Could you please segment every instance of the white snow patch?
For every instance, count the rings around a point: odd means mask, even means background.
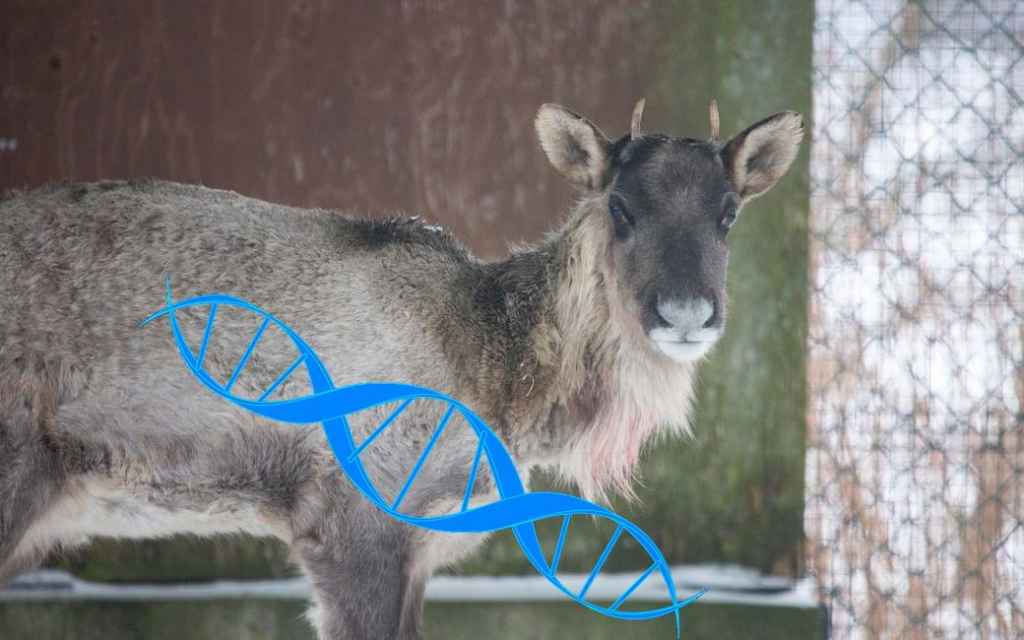
[[[81,580],[63,571],[42,570],[18,576],[6,589],[0,589],[0,602],[21,601],[166,601],[232,599],[269,599],[308,600],[311,595],[308,579],[302,577],[268,580],[222,581],[180,584],[108,584]],[[811,579],[793,581],[787,578],[761,575],[752,570],[733,566],[709,565],[672,566],[671,572],[679,600],[685,599],[705,587],[712,589],[696,603],[710,603],[801,608],[818,608],[818,604]],[[428,584],[425,597],[432,602],[513,602],[570,601],[544,578],[535,576],[435,576]],[[597,602],[611,602],[632,585],[641,573],[602,574],[601,579],[588,592],[586,599]],[[629,602],[669,602],[669,597],[663,581],[649,578],[629,596]],[[588,576],[584,574],[560,574],[559,579],[572,591],[579,592]]]

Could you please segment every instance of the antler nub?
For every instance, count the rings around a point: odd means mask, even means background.
[[[630,132],[631,139],[637,139],[641,134],[640,126],[645,105],[645,98],[641,98],[636,104],[633,110],[632,114]]]
[[[718,140],[720,133],[720,119],[717,101],[713,98],[709,105],[709,111],[711,135],[711,140]]]

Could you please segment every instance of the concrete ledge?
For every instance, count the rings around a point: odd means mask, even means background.
[[[58,601],[135,601],[230,600],[246,599],[307,600],[311,594],[308,582],[304,577],[267,580],[222,581],[179,583],[103,583],[81,580],[66,572],[54,570],[43,570],[20,576],[0,592],[0,601],[14,602],[21,601],[49,602]],[[699,602],[708,603],[811,609],[819,607],[810,580],[794,582],[784,578],[761,575],[751,570],[733,566],[699,565],[673,567],[672,573],[679,598],[686,598],[705,586],[711,589]],[[448,602],[565,602],[565,596],[539,575],[527,576],[437,576],[427,585],[427,601]],[[639,578],[639,572],[601,575],[588,591],[591,601],[613,601]],[[629,602],[665,602],[669,600],[667,591],[658,579],[649,579],[629,597]],[[571,589],[580,589],[587,578],[586,574],[561,574],[561,580]]]
[[[183,640],[316,640],[311,628],[303,618],[307,603],[292,599],[215,599],[194,601],[120,602],[105,601],[27,602],[0,602],[0,636],[5,640]],[[564,638],[585,638],[589,640],[666,640],[676,637],[672,616],[644,621],[628,621],[605,618],[570,602],[431,602],[425,603],[424,632],[425,640],[480,640],[530,640]],[[827,618],[822,610],[697,603],[681,612],[683,640],[748,640],[821,640],[827,637]]]

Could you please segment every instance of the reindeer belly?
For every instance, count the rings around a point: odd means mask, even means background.
[[[288,517],[320,466],[324,446],[319,426],[289,425],[269,422],[237,409],[212,395],[191,388],[172,371],[162,372],[160,367],[129,377],[103,370],[97,371],[92,384],[74,400],[58,407],[55,430],[62,445],[65,468],[70,472],[65,495],[46,516],[55,523],[48,527],[61,538],[103,536],[127,538],[151,538],[183,533],[199,535],[241,533],[290,539]]]
[[[227,533],[246,533],[257,536],[288,536],[283,523],[263,510],[254,502],[241,500],[235,494],[209,499],[196,499],[183,491],[172,495],[157,489],[148,491],[128,487],[110,479],[97,479],[83,483],[81,496],[73,510],[75,527],[84,535],[129,538],[151,538],[183,533],[206,536]]]

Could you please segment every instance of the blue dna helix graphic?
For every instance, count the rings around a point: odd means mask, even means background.
[[[683,600],[678,599],[669,566],[652,539],[636,525],[608,509],[571,495],[552,492],[527,492],[503,443],[479,417],[457,400],[434,390],[401,383],[367,383],[336,387],[320,358],[294,330],[267,312],[243,300],[226,295],[210,294],[173,302],[169,279],[167,283],[167,306],[142,320],[140,327],[166,315],[169,319],[175,343],[186,366],[203,385],[229,402],[265,418],[292,424],[320,423],[340,467],[359,491],[385,513],[410,525],[436,531],[477,533],[511,529],[524,555],[536,570],[570,599],[602,615],[620,619],[641,620],[674,614],[677,639],[680,634],[679,610],[700,598],[708,589],[704,589]],[[459,512],[437,516],[418,516],[399,512],[399,507],[448,422],[458,413],[473,430],[479,440]],[[448,408],[394,500],[386,501],[373,485],[359,458],[369,445],[389,427],[414,399],[441,402]],[[590,516],[611,521],[617,526],[579,592],[571,591],[556,574],[572,516]],[[263,319],[225,385],[221,385],[202,367],[219,307],[232,307],[253,313]],[[296,347],[299,355],[255,400],[232,394],[232,389],[266,329],[272,324],[282,331]],[[587,600],[585,596],[623,534],[631,536],[648,555],[652,564],[608,606]],[[620,608],[634,591],[656,570],[665,582],[671,604],[646,610],[624,610]],[[348,427],[346,416],[397,400],[402,403],[357,446]],[[194,355],[184,338],[175,315],[176,310],[199,306],[210,307],[199,351]],[[489,463],[499,498],[493,502],[469,509],[470,499],[480,465]],[[273,392],[302,366],[306,371],[313,394],[301,398],[267,401]],[[537,520],[562,516],[560,531],[551,560],[546,559],[534,525]]]

